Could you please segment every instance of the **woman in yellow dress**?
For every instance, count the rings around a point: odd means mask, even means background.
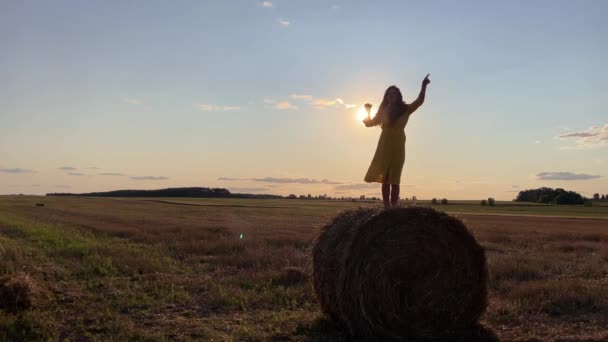
[[[371,104],[365,105],[369,117],[363,120],[366,127],[380,125],[382,130],[374,157],[364,179],[367,183],[377,182],[382,184],[382,195],[385,208],[398,206],[400,189],[399,185],[405,157],[405,143],[406,139],[404,130],[409,118],[424,102],[427,85],[430,83],[429,74],[423,80],[420,93],[417,99],[410,104],[406,104],[399,89],[395,86],[390,86],[386,91],[377,113],[372,120],[369,115]]]

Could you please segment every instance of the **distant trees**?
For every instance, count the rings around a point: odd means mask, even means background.
[[[608,200],[608,194],[603,194],[595,193],[593,196],[593,200],[598,201],[604,201]]]
[[[239,194],[235,194],[224,188],[189,187],[183,187],[181,188],[170,188],[154,190],[118,190],[106,192],[98,192],[77,194],[67,193],[50,193],[46,196],[77,196],[100,197],[189,197],[212,198],[254,198],[265,197],[280,198],[283,196],[273,195]]]
[[[489,206],[494,206],[495,204],[495,199],[491,197],[487,200]]]
[[[541,188],[521,191],[513,201],[522,202],[530,202],[560,204],[582,204],[585,202],[585,198],[581,195],[573,191],[569,191],[559,188],[555,189],[544,187]]]
[[[440,204],[444,205],[448,204],[448,200],[446,199],[445,198],[440,200],[436,198],[432,198],[431,203],[431,204],[435,205]],[[413,197],[413,198],[415,202],[415,197]]]
[[[484,199],[483,198],[480,202],[480,205],[483,206],[487,206],[487,201]]]

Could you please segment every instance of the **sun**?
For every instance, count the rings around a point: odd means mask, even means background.
[[[356,117],[358,121],[361,121],[367,117],[367,112],[364,107],[362,107],[358,109],[356,113]],[[372,107],[370,115],[373,118],[375,115],[377,111],[375,107]]]

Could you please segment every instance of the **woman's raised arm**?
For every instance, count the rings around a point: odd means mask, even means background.
[[[419,107],[424,103],[426,92],[427,85],[431,82],[429,78],[430,74],[427,74],[422,83],[421,89],[418,98],[410,104],[410,112],[412,113]]]
[[[366,127],[372,127],[377,125],[381,123],[380,116],[377,112],[373,119],[369,117],[369,116],[372,105],[368,103],[366,104],[365,105],[366,110],[368,113],[368,117],[363,120],[363,124],[364,123]]]

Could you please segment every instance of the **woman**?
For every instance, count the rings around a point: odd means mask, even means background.
[[[424,102],[427,85],[430,83],[429,74],[423,80],[420,93],[417,99],[410,104],[406,104],[399,89],[395,86],[390,86],[386,91],[377,113],[373,119],[369,118],[371,104],[365,105],[369,117],[363,120],[366,127],[381,126],[382,130],[374,157],[365,177],[365,181],[382,183],[382,194],[385,208],[398,206],[400,186],[400,179],[405,158],[405,143],[406,139],[404,129],[411,114],[419,108]]]

